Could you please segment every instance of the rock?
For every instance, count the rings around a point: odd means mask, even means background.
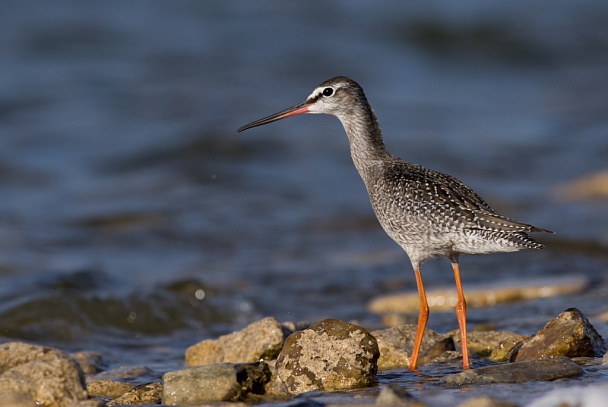
[[[309,322],[283,322],[282,324],[283,332],[287,334],[286,336],[288,336],[294,332],[306,329],[310,327],[311,323]]]
[[[163,377],[163,385],[162,404],[191,404],[222,401],[235,401],[244,400],[250,394],[265,394],[265,385],[269,382],[271,375],[268,365],[264,362],[236,364],[227,363],[207,365],[182,370],[167,372]]]
[[[448,385],[458,386],[466,384],[509,383],[517,383],[533,381],[545,381],[574,376],[578,375],[582,373],[582,369],[567,357],[556,357],[552,358],[521,362],[501,364],[463,371],[463,372],[446,376],[442,381]]]
[[[487,396],[478,396],[480,397],[475,397],[467,400],[457,405],[457,407],[518,407],[518,405],[507,401],[495,399],[491,397]]]
[[[135,386],[131,384],[123,382],[116,381],[109,379],[89,379],[87,382],[87,390],[90,397],[100,397],[110,399],[114,399],[119,397],[131,390]]]
[[[447,350],[442,353],[438,356],[424,361],[424,364],[437,364],[449,362],[457,360],[460,361],[462,360],[462,354],[457,351],[451,351]],[[475,355],[469,355],[471,358]]]
[[[520,348],[516,350],[511,358],[512,361],[532,360],[554,356],[560,356],[577,357],[581,356],[602,357],[607,349],[603,339],[586,318],[577,308],[571,308],[563,312],[550,322],[535,335],[524,342]]]
[[[388,386],[382,389],[374,404],[379,407],[388,407],[392,406],[399,407],[399,406],[406,407],[425,407],[425,404],[417,400],[404,389],[396,384],[389,384]]]
[[[468,349],[474,351],[478,356],[487,357],[491,360],[499,362],[507,361],[511,351],[524,340],[524,336],[508,331],[472,331],[467,333],[468,345]],[[456,342],[460,344],[460,330],[455,330],[448,333]]]
[[[566,388],[555,389],[537,398],[525,406],[527,407],[593,407],[604,406],[608,397],[608,387],[605,383],[600,385],[578,386],[570,386]]]
[[[266,362],[268,366],[271,373],[270,380],[265,384],[264,393],[265,397],[271,397],[274,399],[288,399],[292,397],[288,390],[285,384],[278,375],[276,368],[276,360]]]
[[[100,400],[89,399],[87,400],[82,400],[70,405],[70,407],[106,407],[106,403],[104,401]]]
[[[113,380],[120,379],[131,379],[140,378],[146,376],[153,376],[154,372],[150,369],[144,366],[130,366],[120,366],[100,373],[95,375],[90,379],[109,379]]]
[[[149,383],[136,386],[124,394],[106,404],[107,407],[120,406],[125,405],[160,404],[162,396],[162,384],[158,382]]]
[[[185,357],[187,366],[197,366],[218,363],[239,363],[256,362],[262,360],[271,360],[276,358],[281,350],[285,337],[283,327],[275,317],[268,317],[251,324],[242,330],[234,333],[222,336],[218,339],[202,341],[188,348]]]
[[[378,360],[378,370],[384,370],[402,368],[408,366],[410,356],[413,346],[417,327],[414,325],[402,325],[385,329],[373,331],[372,335],[376,338],[380,352],[380,357]],[[421,346],[421,353],[423,354],[428,351],[431,347],[445,338],[445,335],[440,334],[428,328],[425,332]]]
[[[589,199],[608,198],[608,171],[604,170],[586,175],[569,183],[560,186],[556,191],[556,195],[560,198],[566,200],[580,200]]]
[[[333,319],[328,319],[311,325],[308,329],[296,332],[288,337],[276,363],[277,372],[279,376],[286,385],[290,393],[295,394],[316,390],[329,391],[349,389],[367,386],[374,382],[377,371],[377,362],[379,355],[377,340],[364,328]]]
[[[421,366],[425,364],[433,362],[437,360],[445,361],[454,359],[453,354],[456,354],[456,357],[461,357],[461,354],[455,352],[455,345],[453,337],[447,337],[437,342],[433,345],[427,350],[422,353],[419,359],[419,365]],[[448,359],[443,359],[446,355]],[[449,355],[445,354],[450,351]]]
[[[74,360],[65,353],[57,349],[18,342],[13,342],[0,345],[0,395],[6,395],[11,394],[12,398],[23,400],[29,399],[39,405],[50,407],[65,407],[87,398],[87,393],[85,387],[84,375]]]
[[[3,392],[0,396],[0,406],[11,407],[37,407],[36,401],[33,401],[31,397],[11,392]]]
[[[76,361],[82,370],[86,374],[95,374],[102,371],[105,367],[105,364],[100,353],[89,351],[80,351],[82,352],[71,353],[68,355]]]

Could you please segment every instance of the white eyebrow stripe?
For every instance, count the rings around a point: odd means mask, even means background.
[[[317,99],[322,93],[325,88],[326,87],[318,87],[308,96],[307,100],[313,99]]]

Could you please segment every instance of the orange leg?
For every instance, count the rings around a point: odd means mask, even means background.
[[[470,367],[468,355],[466,322],[466,302],[462,288],[458,262],[452,262],[452,265],[454,272],[458,298],[456,306],[456,311],[461,337],[461,344],[463,359],[463,370],[468,370]]]
[[[421,275],[419,268],[415,268],[415,275],[420,302],[420,310],[418,320],[417,330],[414,345],[410,359],[409,370],[416,370],[419,353],[423,336],[428,319],[429,311],[426,295]]]

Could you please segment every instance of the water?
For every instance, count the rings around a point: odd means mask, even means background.
[[[267,314],[294,321],[335,317],[377,327],[380,320],[366,311],[367,300],[381,294],[416,287],[406,255],[376,225],[363,185],[349,158],[347,139],[335,118],[315,116],[295,118],[238,135],[237,127],[302,101],[318,83],[335,75],[348,75],[362,84],[379,117],[389,149],[404,159],[453,174],[474,188],[501,213],[558,232],[546,251],[463,258],[463,285],[505,279],[583,274],[594,283],[583,294],[470,310],[470,326],[487,322],[522,333],[533,333],[565,308],[576,306],[589,315],[602,335],[608,335],[608,325],[596,316],[606,311],[608,223],[606,200],[561,200],[554,193],[559,186],[583,175],[606,169],[608,153],[608,5],[599,1],[537,3],[534,8],[522,1],[394,4],[389,7],[361,1],[288,3],[262,2],[89,2],[64,0],[50,4],[19,2],[0,5],[0,51],[0,334],[4,341],[20,339],[75,350],[99,350],[111,366],[140,363],[160,372],[182,366],[184,349],[197,341],[231,331]],[[427,287],[452,284],[451,267],[443,260],[424,266]],[[457,327],[453,313],[433,313],[428,326],[443,333]]]

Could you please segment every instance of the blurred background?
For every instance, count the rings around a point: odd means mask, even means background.
[[[336,1],[332,2],[222,1],[108,1],[63,0],[52,2],[3,2],[0,12],[0,341],[22,340],[101,352],[111,363],[140,363],[159,370],[180,367],[186,346],[237,329],[263,316],[273,315],[284,321],[316,321],[328,317],[356,321],[373,328],[383,324],[366,309],[369,300],[380,295],[416,289],[409,259],[378,227],[363,185],[351,161],[345,132],[334,117],[302,116],[238,134],[236,128],[304,100],[320,82],[337,75],[346,75],[361,83],[380,120],[388,148],[403,159],[452,174],[473,188],[500,213],[557,232],[556,236],[542,236],[546,251],[462,258],[463,286],[510,281],[525,286],[530,279],[585,278],[589,287],[578,294],[469,310],[470,327],[485,323],[530,334],[567,307],[577,307],[591,316],[600,333],[607,335],[608,198],[605,172],[608,168],[608,3],[599,0],[530,2],[519,1],[399,2]],[[440,260],[423,265],[427,288],[454,286],[449,262]],[[432,313],[428,327],[445,332],[457,327],[454,312]]]

